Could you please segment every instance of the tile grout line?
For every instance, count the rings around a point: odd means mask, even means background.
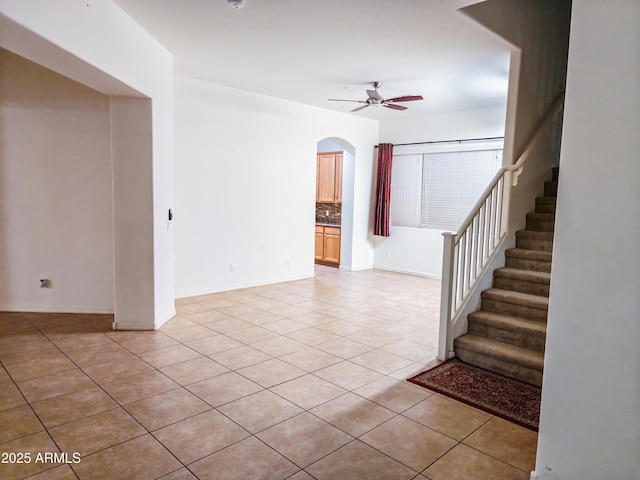
[[[294,476],[299,472],[304,471],[310,475],[305,469],[310,466],[323,460],[323,459],[355,441],[359,441],[388,458],[406,467],[415,472],[412,468],[388,454],[365,442],[361,438],[369,433],[379,427],[399,417],[415,422],[424,427],[448,437],[449,436],[417,421],[405,416],[406,412],[428,398],[434,395],[433,392],[428,396],[409,406],[400,411],[392,410],[386,407],[374,399],[365,397],[362,393],[356,393],[356,391],[379,380],[386,379],[401,383],[402,379],[391,376],[405,369],[410,365],[423,362],[423,360],[416,360],[402,356],[383,349],[399,341],[406,341],[412,338],[409,334],[412,329],[416,330],[418,324],[414,321],[408,320],[405,322],[399,320],[397,332],[402,332],[399,340],[395,340],[378,346],[370,345],[349,337],[356,335],[356,332],[345,333],[344,329],[335,339],[326,341],[319,344],[310,345],[304,342],[300,342],[303,346],[299,349],[291,352],[271,354],[253,346],[253,344],[261,342],[260,340],[249,343],[242,341],[240,346],[225,349],[208,355],[196,350],[185,343],[209,337],[201,337],[179,340],[171,335],[170,332],[159,331],[159,333],[177,343],[173,346],[180,346],[188,348],[199,355],[193,359],[186,360],[170,363],[161,367],[156,367],[144,359],[141,355],[171,347],[171,346],[160,347],[135,353],[122,345],[123,339],[116,340],[115,338],[107,335],[112,342],[125,349],[129,355],[149,366],[151,372],[163,374],[163,377],[175,383],[176,387],[165,392],[161,392],[147,396],[129,403],[133,403],[180,389],[189,393],[199,400],[205,403],[209,407],[206,412],[214,411],[221,415],[225,418],[245,431],[248,436],[241,440],[229,444],[222,448],[190,463],[191,464],[206,458],[247,439],[252,437],[258,440],[280,456],[287,458],[285,455],[258,438],[257,435],[264,431],[281,424],[305,413],[309,413],[315,418],[338,430],[348,435],[352,438],[345,444],[335,449],[303,468],[298,466],[292,462],[300,470],[286,478]],[[327,315],[333,319],[326,323],[345,322],[345,328],[357,327],[362,329],[359,331],[377,330],[378,322],[391,321],[383,317],[379,317],[372,326],[367,326],[361,322],[351,321],[344,314],[337,310],[327,314],[325,310],[337,307],[352,311],[350,312],[359,319],[361,315],[367,315],[376,316],[370,311],[363,310],[362,300],[369,296],[373,290],[370,286],[375,283],[376,279],[374,276],[360,277],[359,282],[354,282],[353,287],[345,291],[338,283],[329,281],[328,278],[319,278],[325,285],[315,292],[322,292],[319,294],[308,293],[312,291],[307,289],[308,284],[313,288],[313,283],[309,282],[318,280],[318,274],[315,278],[305,280],[300,284],[293,282],[278,289],[272,291],[267,288],[259,287],[255,287],[244,289],[235,296],[232,292],[223,292],[229,294],[224,297],[234,301],[236,305],[251,305],[258,302],[271,301],[282,301],[282,299],[298,300],[298,303],[291,303],[285,302],[290,306],[305,303],[312,305],[310,302],[324,302],[329,296],[334,302],[327,302],[328,307],[324,308],[325,313],[321,313],[322,309],[310,308],[306,311],[311,314],[321,314]],[[261,392],[269,392],[288,402],[302,409],[300,412],[288,418],[267,427],[255,433],[251,432],[220,411],[218,408]],[[355,436],[346,431],[315,413],[311,411],[316,408],[348,395],[346,394],[351,393],[358,397],[380,407],[392,412],[392,416],[386,420],[378,424]],[[256,384],[260,387],[259,391],[233,399],[216,407],[197,394],[189,390],[189,386],[193,383],[196,383],[218,377],[228,373],[234,373],[249,381]],[[272,390],[274,388],[285,383],[310,375],[316,378],[345,390],[337,396],[327,400],[319,404],[309,408],[305,408],[286,398]],[[168,472],[162,475],[168,475],[179,470],[184,467],[190,472],[193,473],[189,467],[178,459],[172,451],[166,446],[155,436],[155,432],[163,428],[173,425],[187,419],[192,418],[205,412],[197,413],[181,419],[159,427],[154,430],[150,430],[145,427],[131,414],[126,410],[125,405],[120,403],[111,395],[95,380],[88,374],[84,370],[81,366],[71,359],[66,352],[62,351],[56,342],[52,340],[30,320],[27,317],[26,320],[41,334],[46,338],[49,343],[54,345],[57,351],[61,353],[80,371],[90,379],[95,386],[117,404],[113,408],[105,411],[110,411],[120,407],[123,410],[146,432],[137,436],[119,443],[118,442],[117,446],[144,435],[148,434],[164,448],[167,452],[168,450],[181,467],[171,472]],[[283,381],[267,387],[238,372],[244,368],[248,369],[260,364],[274,359],[299,369],[303,372],[299,375],[289,378]],[[204,358],[212,361],[216,364],[228,370],[208,377],[191,383],[178,382],[165,373],[161,369],[176,365],[180,365],[192,360]],[[379,375],[379,378],[365,382],[364,384],[357,387],[343,387],[331,380],[327,380],[317,375],[319,371],[332,366],[341,364],[348,364],[366,369]],[[209,356],[219,353],[233,350],[235,348],[245,348],[243,347],[255,349],[263,354],[267,355],[270,358],[238,368],[231,368],[222,363],[217,361]],[[307,349],[314,351],[323,352],[339,360],[335,363],[310,371],[305,368],[300,368],[292,362],[282,358],[287,355]],[[369,353],[383,353],[395,356],[412,363],[406,366],[394,369],[389,372],[383,373],[367,365],[357,363],[351,360],[357,357]],[[298,321],[289,317],[294,314],[285,316],[280,319],[275,319],[262,323],[255,323],[239,318],[238,314],[232,314],[226,313],[209,306],[202,304],[208,311],[214,311],[227,316],[226,318],[236,319],[252,324],[245,327],[246,328],[256,327],[263,328],[274,334],[273,339],[283,338],[299,342],[287,335],[303,330],[311,328],[318,328],[322,330],[335,335],[334,331],[323,329],[322,325],[310,324],[305,324],[306,326],[298,330],[290,332],[282,333],[268,329],[263,325],[274,324],[279,321],[291,319],[293,321]],[[359,343],[368,348],[366,352],[346,358],[318,348],[318,345],[322,345],[338,339],[345,339]],[[513,468],[521,469],[495,456],[489,454],[477,448],[471,446],[464,443],[472,435],[482,428],[495,417],[491,416],[465,436],[462,440],[452,439],[455,442],[452,447],[411,478],[418,478],[427,469],[434,464],[439,461],[453,449],[462,444],[481,454],[489,457]],[[203,326],[213,332],[214,336],[221,335],[229,339],[234,340],[233,338],[226,335],[227,331],[222,332],[211,327],[205,324],[210,322],[201,323],[190,320],[186,317],[179,315],[195,324],[184,327],[176,328],[176,337],[180,338],[181,334],[177,331],[183,328],[188,328],[196,326]],[[18,388],[13,378],[2,364],[13,385],[15,385],[23,399],[29,407],[51,439],[58,448],[60,447],[50,434],[48,428],[44,426],[41,419],[35,412],[30,402],[28,402],[22,391]],[[78,317],[81,323],[95,330],[99,333],[106,334],[102,329],[97,328],[97,324],[93,324],[86,321],[82,318]],[[407,306],[406,310],[403,307],[400,311],[406,314],[402,319],[409,319],[416,315],[411,313],[412,307]],[[270,309],[259,309],[263,312],[274,313],[270,311],[279,308],[277,307]],[[110,360],[106,360],[83,366],[85,367],[105,362]],[[83,350],[101,346],[97,344],[79,350]],[[85,418],[90,418],[103,412],[82,417]],[[386,309],[391,308],[388,304],[380,307]],[[254,296],[263,296],[263,299],[256,299]],[[417,304],[416,308],[428,308]],[[413,342],[422,347],[423,343]],[[420,288],[416,288],[416,292],[421,292]],[[70,337],[62,337],[58,340],[62,340]],[[98,451],[114,447],[110,446]],[[241,329],[228,330],[230,331],[243,330]],[[409,301],[403,304],[409,305]],[[68,425],[70,422],[60,425]],[[405,293],[408,288],[404,288]],[[343,306],[348,303],[348,307]],[[300,298],[293,297],[298,295]],[[351,327],[346,327],[346,325],[350,325]],[[348,276],[353,278],[353,275]],[[50,398],[56,398],[55,396]]]

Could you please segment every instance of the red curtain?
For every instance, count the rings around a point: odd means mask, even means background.
[[[376,202],[374,224],[374,235],[388,237],[390,234],[389,230],[390,216],[389,212],[390,208],[390,195],[392,166],[393,144],[380,144],[378,147],[378,164],[377,177]]]

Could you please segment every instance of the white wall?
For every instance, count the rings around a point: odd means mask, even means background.
[[[500,137],[504,135],[506,105],[435,114],[425,118],[417,117],[400,117],[396,120],[387,120],[380,123],[380,138],[382,143],[403,143],[493,137]],[[374,264],[377,268],[423,275],[437,278],[441,277],[443,244],[442,231],[390,226],[390,237],[375,237],[375,251]],[[402,148],[397,147],[396,152]]]
[[[380,143],[405,143],[491,137],[499,137],[504,136],[506,108],[506,104],[487,107],[447,112],[438,112],[425,117],[417,116],[403,116],[401,112],[397,119],[380,121]]]
[[[181,76],[175,76],[175,170],[176,192],[175,224],[176,246],[176,296],[181,297],[312,276],[314,267],[315,188],[317,142],[328,137],[342,138],[355,147],[353,198],[353,225],[342,232],[342,243],[352,245],[351,256],[343,256],[342,262],[346,268],[372,268],[373,260],[370,215],[372,200],[373,154],[378,135],[378,122],[225,87]],[[230,272],[230,264],[236,265],[236,272]]]
[[[109,98],[97,92],[0,48],[0,239],[0,310],[111,313],[114,307],[114,288],[112,188]],[[39,279],[51,279],[51,288],[39,288]]]
[[[535,479],[640,479],[640,374],[640,295],[640,164],[638,160],[640,121],[640,4],[635,0],[617,0],[614,5],[594,0],[573,0],[566,102],[551,286],[542,403]]]
[[[518,84],[516,94],[511,95],[508,102],[510,113],[515,112],[513,137],[514,151],[518,154],[524,149],[541,116],[545,113],[560,91],[564,89],[568,32],[565,26],[569,19],[571,7],[571,0],[486,0],[461,9],[462,12],[500,36],[523,52],[519,60],[517,80]]]
[[[569,21],[571,5],[569,0],[487,0],[462,9],[461,11],[513,44],[514,48],[511,59],[510,86],[507,107],[507,120],[508,130],[505,135],[505,155],[512,151],[512,158],[505,157],[505,164],[514,164],[529,142],[543,116],[563,90],[565,82],[567,47],[569,30],[567,26]],[[557,165],[557,145],[553,133],[548,133],[532,153],[526,163],[524,173],[518,178],[518,186],[505,194],[510,196],[509,233],[505,243],[509,247],[515,245],[514,232],[525,227],[525,214],[532,210],[535,197],[542,194],[543,182],[551,179],[551,168]]]
[[[153,158],[136,180],[150,187],[126,193],[126,199],[141,202],[131,206],[143,224],[150,222],[154,227],[145,232],[145,238],[140,238],[140,230],[128,228],[130,221],[127,214],[123,218],[117,208],[114,215],[116,284],[115,313],[117,328],[156,328],[174,315],[174,281],[173,236],[167,227],[167,212],[173,205],[173,179],[172,56],[163,47],[111,1],[79,2],[72,0],[59,0],[55,2],[0,0],[0,46],[110,96],[148,97],[152,103],[144,120],[152,130],[143,146],[139,137],[121,135],[119,148],[112,151],[112,164],[131,161],[128,153],[135,150]],[[120,259],[149,256],[154,259],[140,272],[139,265],[125,262]],[[133,181],[122,185],[114,185],[114,191],[122,193],[126,186],[138,188]],[[152,294],[135,295],[136,291],[152,288]],[[129,146],[123,145],[122,140],[133,143]],[[121,121],[117,114],[111,121]],[[146,285],[141,287],[141,276]]]

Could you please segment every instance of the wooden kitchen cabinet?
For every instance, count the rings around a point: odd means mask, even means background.
[[[324,152],[317,154],[317,176],[316,201],[320,203],[342,203],[343,152]]]
[[[315,262],[322,262],[324,257],[324,227],[322,226],[316,225],[315,230]]]
[[[315,236],[315,263],[337,266],[340,264],[340,227],[316,225]]]
[[[340,261],[340,228],[334,227],[325,227],[324,236],[324,262],[334,265],[339,265]]]

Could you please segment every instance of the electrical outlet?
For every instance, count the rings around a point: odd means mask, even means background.
[[[230,272],[235,272],[236,270],[236,264],[230,264]]]

